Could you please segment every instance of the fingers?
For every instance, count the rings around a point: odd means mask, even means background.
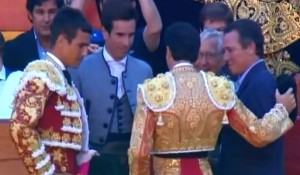
[[[293,92],[293,88],[289,88],[286,92],[285,94],[292,94]]]
[[[276,89],[275,95],[277,98],[280,94],[278,89]]]

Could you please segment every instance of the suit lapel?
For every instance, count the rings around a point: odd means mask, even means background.
[[[32,52],[27,52],[29,53],[28,58],[29,59],[31,60],[29,61],[32,61],[36,59],[42,59],[38,57],[40,56],[39,55],[36,41],[33,28],[32,28],[28,34],[27,41],[28,42],[27,46],[28,50],[32,50]]]
[[[253,67],[252,68],[247,74],[241,84],[236,94],[237,94],[238,97],[242,94],[247,87],[251,81],[252,77],[257,75],[257,72],[261,70],[267,69],[267,68],[264,61],[262,62],[261,62],[257,64]]]

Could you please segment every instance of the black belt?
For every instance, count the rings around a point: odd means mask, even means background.
[[[204,151],[202,152],[186,153],[174,153],[166,154],[162,154],[156,153],[151,155],[161,158],[169,158],[173,159],[186,158],[204,158],[208,157],[208,151]]]

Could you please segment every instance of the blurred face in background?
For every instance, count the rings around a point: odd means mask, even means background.
[[[37,35],[43,37],[49,37],[51,33],[50,30],[50,26],[58,10],[58,8],[55,0],[50,0],[43,2],[40,6],[38,5],[34,6],[32,12],[29,12],[29,18],[31,21],[34,29]]]
[[[197,60],[194,64],[195,68],[199,71],[201,70],[207,72],[213,72],[216,74],[217,74],[222,70],[220,69],[224,66],[225,62],[223,58],[223,49],[218,48],[218,44],[216,39],[212,38],[208,38],[204,39],[201,39],[201,44]]]

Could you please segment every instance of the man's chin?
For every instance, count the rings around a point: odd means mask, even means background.
[[[40,31],[40,36],[45,37],[50,37],[51,33],[50,31],[42,31],[41,33]]]

